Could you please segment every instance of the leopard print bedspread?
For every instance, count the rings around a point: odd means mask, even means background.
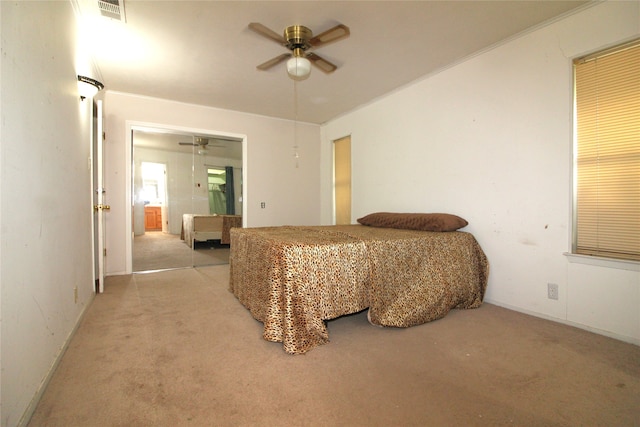
[[[242,216],[238,215],[224,215],[223,220],[221,240],[220,244],[230,244],[230,229],[238,227],[242,227]]]
[[[465,232],[429,232],[350,225],[344,226],[238,228],[231,229],[230,290],[255,318],[264,324],[264,339],[282,343],[285,351],[292,354],[302,353],[329,341],[325,320],[369,309],[370,322],[379,326],[410,327],[443,317],[453,308],[474,308],[481,305],[487,283],[489,266],[486,256],[473,236]]]

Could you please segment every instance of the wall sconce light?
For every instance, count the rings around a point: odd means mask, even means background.
[[[98,91],[102,90],[104,87],[103,83],[91,78],[81,75],[77,76],[78,83],[78,87],[80,95],[80,99],[83,100],[87,98],[91,98],[96,95]]]

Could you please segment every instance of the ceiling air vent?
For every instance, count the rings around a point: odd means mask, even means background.
[[[125,17],[124,4],[124,0],[98,0],[98,6],[101,16],[126,22]]]

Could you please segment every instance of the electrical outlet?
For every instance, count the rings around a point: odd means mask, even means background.
[[[265,202],[261,202],[261,207],[263,210],[266,206],[266,203]]]
[[[559,292],[558,285],[553,283],[548,283],[548,297],[549,299],[558,300],[559,296],[558,295]]]
[[[77,305],[78,299],[78,289],[76,285],[74,288],[74,303],[76,303]]]

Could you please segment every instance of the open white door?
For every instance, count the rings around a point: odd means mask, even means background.
[[[109,206],[105,204],[105,195],[103,171],[103,106],[101,100],[96,100],[96,109],[94,141],[93,145],[94,149],[94,234],[94,255],[96,282],[96,291],[101,294],[104,290],[104,275],[106,250],[105,249],[105,231],[104,212],[110,210]]]

